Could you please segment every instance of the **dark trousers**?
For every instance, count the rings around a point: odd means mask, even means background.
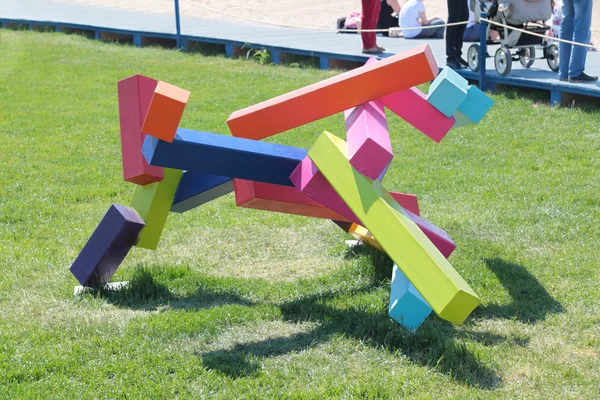
[[[451,26],[447,27],[445,36],[446,42],[446,54],[448,60],[453,60],[462,55],[463,37],[466,25]],[[448,14],[448,23],[453,23],[457,22],[468,21],[469,16],[467,0],[447,0]]]

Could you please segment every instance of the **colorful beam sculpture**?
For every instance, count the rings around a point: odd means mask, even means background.
[[[417,88],[412,88],[383,97],[380,100],[382,104],[411,125],[433,140],[438,143],[442,140],[454,125],[456,121],[454,117],[448,117],[428,102],[425,94]]]
[[[146,185],[163,179],[163,168],[155,166],[149,166],[142,153],[141,149],[145,136],[142,132],[142,126],[148,110],[157,83],[154,79],[140,75],[135,75],[118,82],[118,97],[122,154],[123,176],[125,181],[141,185]]]
[[[154,92],[150,106],[142,127],[142,132],[171,143],[174,138],[188,100],[190,96],[190,92],[164,82],[158,82]]]
[[[457,121],[456,127],[475,124],[479,123],[492,106],[494,102],[492,99],[475,86],[470,85],[467,92],[467,97],[461,104],[455,112],[454,115]]]
[[[416,331],[419,327],[431,313],[432,309],[419,292],[398,267],[394,263],[392,274],[390,297],[388,312],[389,316],[406,328],[411,331]]]
[[[468,82],[456,72],[450,68],[446,67],[440,73],[429,87],[427,101],[431,104],[447,117],[451,117],[456,112],[463,101],[467,98]]]
[[[343,216],[308,197],[292,187],[238,179],[234,179],[234,184],[236,200],[236,205],[240,207],[291,214],[342,221],[346,220]]]
[[[314,162],[308,156],[302,162],[294,171],[290,178],[297,190],[316,201],[337,212],[344,216],[344,218],[359,225],[363,225],[363,221],[354,213],[346,199],[341,197],[318,169]],[[405,215],[418,226],[447,259],[457,246],[454,243],[445,231],[426,221],[416,214],[405,210]],[[397,193],[396,196],[404,202],[407,201]],[[395,203],[395,196],[390,194]]]
[[[354,223],[361,224],[361,222],[319,171],[313,161],[307,156],[291,174],[290,179],[298,191],[317,202],[342,215],[344,220],[350,221]]]
[[[146,186],[138,186],[134,193],[131,205],[145,221],[146,225],[142,230],[139,236],[139,241],[135,246],[153,250],[156,249],[173,202],[176,190],[183,172],[180,170],[165,168],[165,176],[163,180]]]
[[[347,232],[356,238],[356,239],[361,241],[375,248],[380,251],[384,251],[380,244],[378,242],[368,230],[360,225],[353,223]]]
[[[269,143],[204,132],[200,132],[179,128],[173,142],[169,143],[150,136],[146,137],[142,150],[149,164],[172,168],[257,181],[288,186],[292,186],[289,176],[307,153],[305,149]]]
[[[392,160],[393,154],[384,107],[379,101],[373,101],[346,111],[345,114],[349,159],[351,164],[362,174],[372,179],[377,179],[386,169]]]
[[[232,113],[227,122],[233,136],[257,140],[263,139],[277,134],[366,103],[396,92],[433,80],[437,75],[439,70],[429,45],[423,45],[414,49],[356,69],[275,98]]]
[[[123,205],[113,204],[109,209],[88,241],[71,266],[70,270],[82,286],[101,287],[106,285],[131,248],[137,241],[139,233],[145,225],[143,219],[132,209]]]
[[[230,193],[234,190],[233,179],[228,177],[194,172],[195,171],[186,171],[181,178],[178,188],[177,188],[171,209],[172,212],[182,213]]]
[[[309,156],[333,187],[370,232],[376,237],[378,242],[433,308],[438,316],[453,323],[461,324],[479,303],[479,298],[475,293],[424,234],[385,190],[378,181],[372,181],[357,172],[348,162],[346,144],[343,140],[325,132],[317,140],[309,151]]]
[[[183,212],[234,191],[238,206],[329,219],[358,239],[387,253],[399,267],[394,269],[389,308],[389,315],[412,330],[416,329],[433,309],[440,317],[460,324],[479,303],[479,298],[447,261],[456,246],[445,232],[419,217],[419,206],[415,195],[386,192],[381,183],[393,156],[384,108],[388,108],[438,143],[452,127],[479,122],[494,102],[451,70],[446,69],[436,78],[439,70],[427,45],[382,61],[370,60],[365,66],[233,113],[227,122],[234,137],[178,128],[190,92],[143,76],[135,76],[119,82],[119,104],[125,180],[138,184],[133,197],[132,208],[113,205],[70,269],[83,285],[105,285],[131,246],[156,249],[169,212]],[[348,143],[327,133],[322,134],[310,150],[256,141],[345,110]],[[427,97],[414,86],[434,79]]]

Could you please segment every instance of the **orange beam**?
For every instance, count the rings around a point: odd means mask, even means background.
[[[232,113],[226,122],[233,136],[257,140],[263,139],[351,108],[432,80],[438,75],[439,70],[429,45],[423,45],[414,49],[336,76]]]

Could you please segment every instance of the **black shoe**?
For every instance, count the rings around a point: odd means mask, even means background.
[[[559,81],[565,82],[569,81],[569,79],[564,77],[559,77],[559,79],[558,77]]]
[[[465,67],[465,68],[469,66],[468,62],[461,57],[460,56],[458,57],[457,58],[458,63]]]
[[[446,64],[448,68],[449,67],[453,69],[458,70],[464,69],[463,68],[463,67],[459,62],[458,60],[454,59],[450,60],[448,60]]]
[[[576,77],[569,78],[569,82],[574,83],[585,83],[594,82],[598,80],[598,77],[594,76],[590,76],[584,73],[583,73]]]

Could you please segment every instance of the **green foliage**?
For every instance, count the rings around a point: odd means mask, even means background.
[[[125,289],[72,295],[76,281],[67,270],[112,202],[129,205],[134,186],[122,180],[116,82],[137,72],[186,88],[192,92],[181,126],[228,135],[226,119],[234,111],[332,76],[336,72],[275,67],[156,48],[143,48],[96,42],[72,35],[3,30],[0,47],[0,358],[0,398],[301,398],[597,398],[600,378],[600,309],[598,241],[600,234],[600,116],[595,109],[550,108],[518,95],[494,96],[496,104],[480,125],[453,130],[437,145],[388,112],[395,158],[383,183],[389,189],[418,195],[423,217],[446,230],[459,246],[449,261],[482,298],[482,304],[462,326],[453,326],[432,315],[414,335],[387,318],[391,261],[382,253],[363,247],[348,249],[343,241],[350,238],[328,221],[236,208],[232,194],[187,213],[170,215],[157,252],[134,248],[112,281],[130,281]],[[344,117],[335,115],[268,140],[308,148],[322,130],[344,135]]]
[[[246,60],[250,59],[250,58],[256,61],[261,65],[269,65],[272,63],[272,59],[271,54],[268,50],[264,49],[258,49],[252,48],[249,44],[245,43],[242,49],[248,49],[246,53]]]

